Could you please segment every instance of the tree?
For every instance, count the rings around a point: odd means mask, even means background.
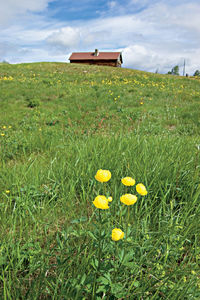
[[[177,64],[176,66],[172,68],[172,75],[179,75],[179,67]]]
[[[178,76],[179,74],[179,66],[177,65],[173,67],[172,70],[167,73],[167,74],[176,75]]]
[[[5,64],[9,64],[9,62],[5,60],[3,60],[2,63]]]
[[[198,70],[196,70],[193,76],[200,76],[200,71]]]

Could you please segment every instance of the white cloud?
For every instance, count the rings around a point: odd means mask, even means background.
[[[76,48],[78,45],[80,41],[80,30],[77,28],[67,27],[65,27],[55,31],[53,33],[48,36],[46,40],[49,44],[54,46],[55,47],[64,51],[65,51],[68,49]]]
[[[119,49],[123,51],[124,66],[149,71],[155,71],[158,67],[160,72],[166,73],[176,64],[182,64],[184,59],[186,59],[186,71],[192,74],[196,69],[200,69],[200,48],[199,44],[200,32],[200,4],[194,0],[190,3],[178,0],[174,1],[157,0],[153,1],[143,0],[126,0],[123,9],[117,0],[107,2],[109,9],[107,13],[102,14],[100,18],[90,20],[67,22],[54,22],[35,12],[46,11],[49,2],[53,0],[34,0],[14,2],[14,0],[9,0],[1,6],[1,20],[2,24],[8,23],[11,25],[1,30],[0,42],[1,46],[0,56],[0,60],[6,59],[11,62],[30,61],[65,61],[70,51],[91,51],[98,47],[100,51],[106,50],[110,51]],[[143,7],[143,9],[133,13],[133,7]]]
[[[117,4],[117,2],[115,1],[111,1],[107,3],[109,4],[108,5],[109,9],[113,9],[116,8]]]
[[[23,17],[27,14],[31,12],[37,12],[44,11],[47,7],[49,2],[53,1],[51,0],[17,0],[19,1],[13,0],[9,0],[3,1],[4,0],[1,1],[0,20],[0,27],[2,26],[6,26],[13,22],[13,20],[19,19]]]
[[[179,65],[180,70],[180,74],[182,74],[182,70],[184,61],[185,59],[186,65],[186,72],[192,75],[196,69],[200,69],[200,64],[197,63],[200,61],[200,48],[195,50],[190,53],[185,53],[184,50],[176,53],[167,54],[166,51],[158,51],[139,45],[132,45],[121,50],[124,62],[124,67],[126,67],[146,71],[153,72],[157,70],[161,73],[166,73],[172,69],[175,65]]]

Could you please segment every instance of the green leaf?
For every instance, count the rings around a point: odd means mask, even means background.
[[[136,281],[132,284],[136,287],[139,287],[140,283],[139,281]]]
[[[81,279],[80,284],[83,284],[84,283],[86,278],[86,274],[83,274],[82,278]]]
[[[88,234],[92,239],[97,240],[97,239],[94,234],[90,231],[88,231]]]
[[[97,293],[104,292],[105,294],[106,291],[105,286],[99,286],[99,287],[96,292]],[[101,299],[101,298],[100,297],[100,299]]]
[[[108,285],[109,284],[109,280],[102,276],[101,276],[97,279],[97,283],[98,282],[104,285]]]

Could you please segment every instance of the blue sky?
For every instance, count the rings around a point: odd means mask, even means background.
[[[96,47],[101,51],[121,51],[125,67],[154,72],[157,70],[164,74],[177,64],[182,68],[184,59],[186,63],[186,72],[193,74],[196,69],[200,69],[200,0],[187,1],[183,0],[126,0],[122,1],[114,0],[90,0],[75,0],[71,1],[67,0],[0,0],[0,61],[5,60],[14,63],[44,61],[55,61],[68,62],[68,58],[72,51],[93,51]]]

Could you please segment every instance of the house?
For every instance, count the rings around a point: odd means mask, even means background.
[[[76,52],[72,53],[69,59],[70,61],[70,63],[91,64],[107,66],[120,67],[123,62],[122,60],[122,56],[121,52],[99,52],[99,50],[95,48],[95,52]]]

